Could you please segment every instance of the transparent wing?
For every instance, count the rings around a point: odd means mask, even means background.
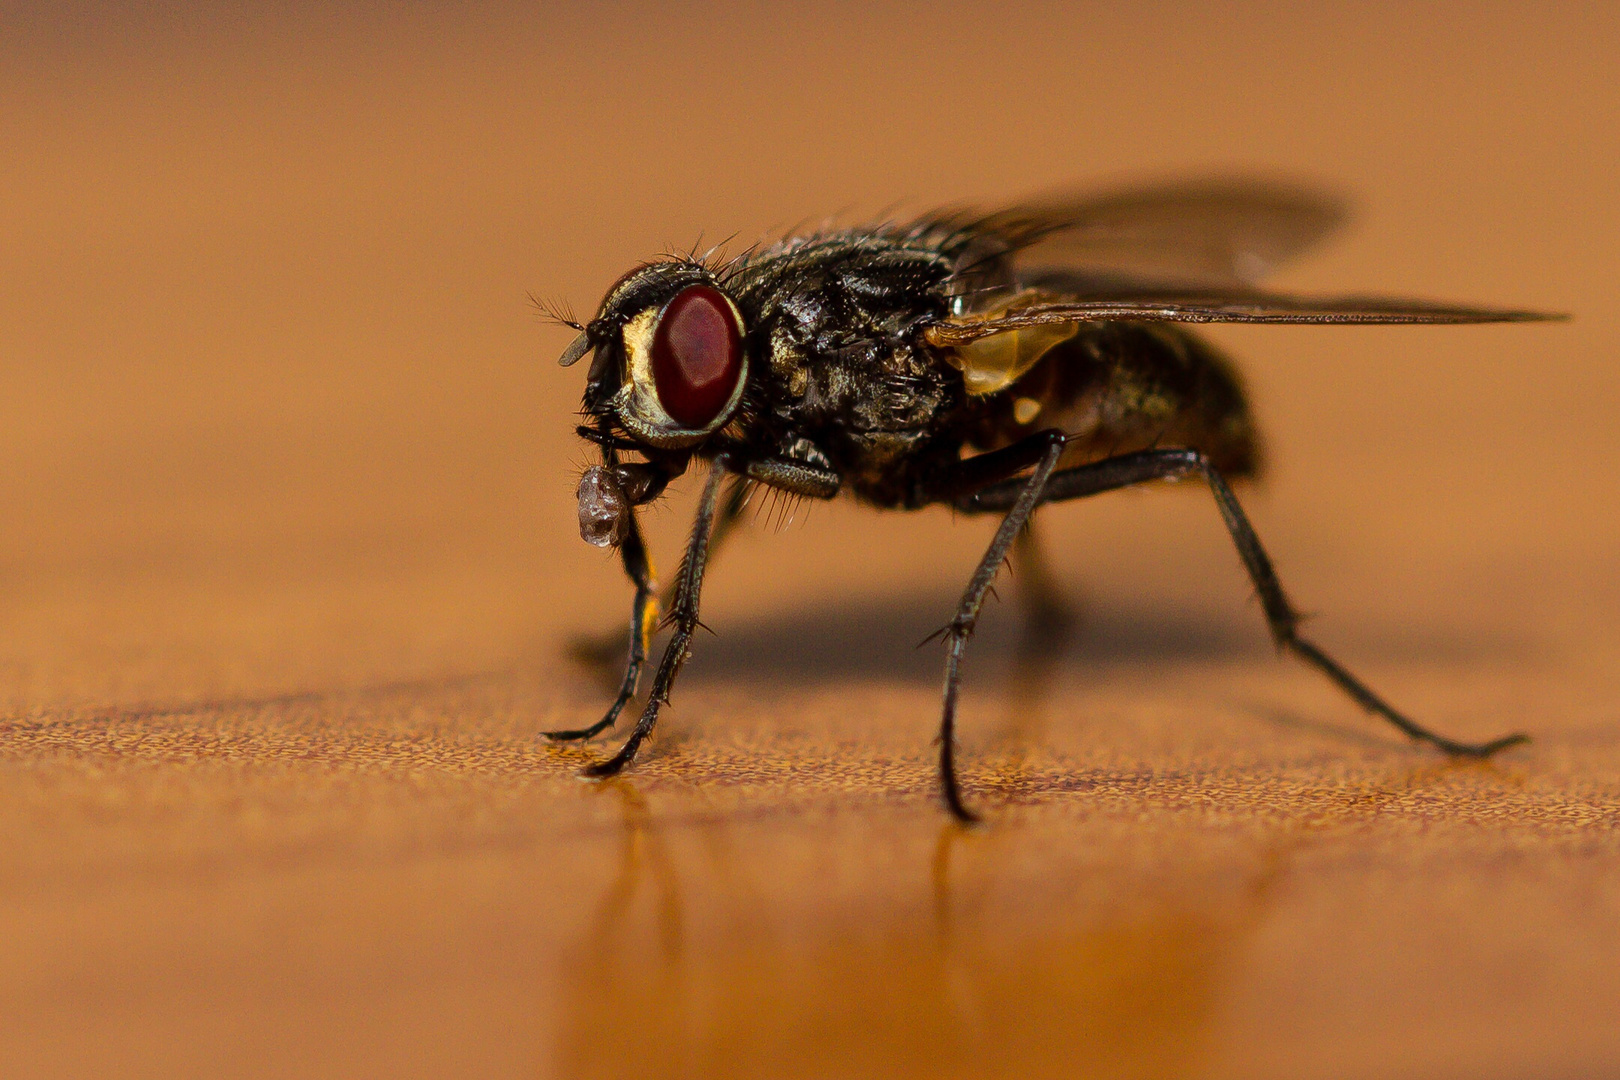
[[[1250,177],[1196,179],[1089,194],[1060,194],[1037,199],[974,221],[968,228],[1000,235],[1016,250],[1019,264],[1066,267],[1105,276],[1112,274],[1209,285],[1252,283],[1325,237],[1346,220],[1346,208],[1341,198],[1318,189]]]
[[[1243,289],[1126,292],[1123,288],[1113,295],[1090,295],[1080,298],[1035,291],[1024,293],[1012,303],[989,312],[967,314],[931,325],[924,333],[931,344],[940,347],[959,346],[996,335],[1048,326],[1114,320],[1195,323],[1351,324],[1458,324],[1563,320],[1566,315],[1511,309],[1465,306],[1399,298],[1355,296],[1337,297],[1297,296]]]

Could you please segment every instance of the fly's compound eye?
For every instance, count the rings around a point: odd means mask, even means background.
[[[651,345],[651,370],[659,400],[670,417],[684,428],[701,430],[715,421],[732,397],[742,371],[741,333],[730,301],[715,289],[700,284],[686,287],[669,302],[657,324]]]
[[[724,423],[738,404],[744,386],[746,363],[739,312],[725,293],[707,284],[692,284],[681,290],[661,309],[648,309],[623,327],[628,373],[619,415],[633,434],[656,446],[677,447],[695,443]]]

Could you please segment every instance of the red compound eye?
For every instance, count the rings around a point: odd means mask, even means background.
[[[651,347],[651,369],[658,398],[668,415],[685,428],[699,430],[712,424],[730,400],[742,371],[741,333],[729,302],[720,292],[708,286],[692,285],[679,292],[667,305],[655,329]]]

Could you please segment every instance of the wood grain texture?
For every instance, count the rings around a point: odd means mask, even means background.
[[[1620,321],[1613,294],[1620,28],[1612,11],[1319,6],[1304,14],[1135,4],[1130,11],[879,6],[862,15],[719,8],[679,18],[637,5],[541,19],[518,11],[276,15],[9,12],[1,25],[0,332],[0,836],[0,1074],[7,1076],[1589,1076],[1620,1067],[1620,533]],[[568,659],[569,642],[619,626],[631,599],[610,558],[576,538],[571,488],[587,456],[570,435],[581,375],[553,367],[569,336],[534,319],[528,290],[588,308],[619,272],[667,244],[763,232],[840,208],[1010,200],[1070,181],[1254,164],[1337,182],[1359,199],[1359,227],[1278,283],[1305,291],[1379,291],[1574,311],[1573,324],[1537,327],[1219,330],[1249,377],[1273,472],[1243,497],[1314,637],[1415,717],[1461,739],[1528,729],[1536,741],[1489,764],[1446,762],[1361,715],[1315,675],[1274,656],[1209,497],[1190,483],[1041,512],[1046,541],[1082,632],[1039,666],[1019,661],[1016,574],[967,655],[963,783],[988,824],[965,832],[940,810],[933,776],[941,655],[913,646],[946,618],[993,525],[949,517],[765,505],[712,569],[693,661],[641,762],[611,784],[576,778],[607,746],[554,748],[535,733],[590,722],[609,699],[602,674]],[[671,571],[696,490],[689,477],[648,524],[661,569]]]

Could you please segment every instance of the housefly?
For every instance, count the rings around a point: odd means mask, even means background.
[[[578,484],[579,523],[584,540],[617,549],[634,588],[627,665],[618,694],[601,720],[583,729],[547,732],[555,740],[586,740],[612,727],[635,694],[659,615],[660,601],[636,512],[697,460],[709,465],[666,620],[673,629],[639,720],[618,753],[586,770],[596,778],[616,774],[632,761],[668,699],[698,623],[700,588],[715,543],[741,509],[751,484],[821,501],[846,493],[874,507],[910,510],[941,503],[965,514],[999,514],[1001,522],[941,636],[945,653],[939,766],[944,802],[957,818],[970,822],[952,760],[961,664],[991,582],[1039,507],[1151,481],[1197,477],[1206,484],[1257,593],[1274,642],[1319,671],[1368,711],[1452,756],[1486,757],[1527,738],[1516,734],[1481,743],[1456,742],[1409,720],[1308,638],[1229,482],[1259,474],[1262,452],[1241,383],[1229,361],[1186,323],[1433,324],[1530,321],[1557,317],[1531,312],[1364,296],[1320,298],[1261,291],[1256,281],[1333,230],[1343,216],[1336,200],[1309,190],[1241,180],[1168,184],[1088,197],[1053,198],[989,213],[950,209],[907,221],[797,235],[726,259],[674,255],[634,268],[615,283],[588,324],[561,319],[579,332],[560,360],[567,367],[592,353],[578,432],[601,452]]]

